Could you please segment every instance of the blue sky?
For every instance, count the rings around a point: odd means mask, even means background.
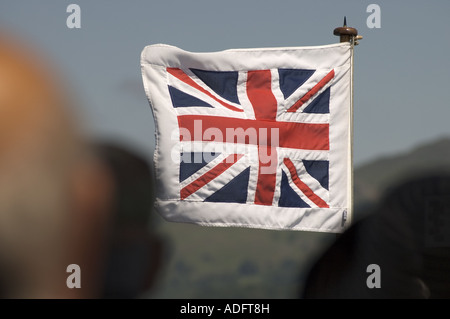
[[[154,127],[151,111],[142,88],[139,63],[140,52],[147,44],[166,43],[193,51],[214,51],[232,48],[319,45],[339,42],[332,33],[333,29],[342,24],[343,16],[347,16],[348,24],[356,28],[364,37],[355,52],[355,161],[357,165],[379,157],[407,150],[416,145],[443,136],[450,136],[450,102],[449,75],[450,23],[448,18],[450,2],[434,0],[426,1],[325,1],[205,0],[193,1],[179,0],[129,1],[107,0],[39,0],[2,0],[0,7],[0,28],[12,31],[35,46],[49,58],[60,70],[80,102],[79,111],[86,129],[95,137],[120,140],[131,145],[150,158],[154,148]],[[381,9],[381,29],[369,29],[365,23],[369,14],[365,10],[370,3],[377,3]],[[81,7],[81,29],[68,29],[66,8],[72,2]]]

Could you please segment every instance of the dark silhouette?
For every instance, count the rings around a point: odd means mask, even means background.
[[[303,298],[450,298],[450,242],[445,242],[445,236],[450,230],[449,206],[450,176],[438,174],[415,179],[404,183],[389,192],[369,216],[355,223],[332,244],[312,267],[302,293]],[[380,266],[381,274],[381,288],[368,288],[366,281],[370,274],[367,270],[369,264],[376,264]]]
[[[110,207],[110,228],[107,237],[107,247],[104,282],[101,296],[105,298],[135,298],[150,288],[153,284],[162,259],[162,250],[163,244],[160,238],[155,235],[151,217],[153,205],[153,179],[151,167],[142,157],[124,147],[109,143],[98,143],[95,148],[100,158],[111,171],[114,183],[113,201]]]

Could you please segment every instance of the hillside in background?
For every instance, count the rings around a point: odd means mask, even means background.
[[[157,287],[147,295],[153,298],[296,298],[311,265],[326,247],[334,241],[337,235],[312,232],[278,231],[235,228],[212,228],[165,222],[158,215],[159,232],[166,240],[166,254],[164,266]],[[355,169],[355,198],[356,216],[362,216],[364,209],[377,201],[387,189],[417,175],[434,172],[450,172],[450,138],[444,138],[416,148],[408,152],[378,159]]]
[[[450,138],[442,138],[419,146],[407,152],[377,159],[364,165],[355,169],[354,176],[355,206],[357,209],[371,204],[378,200],[388,189],[402,182],[420,175],[438,173],[450,173]]]

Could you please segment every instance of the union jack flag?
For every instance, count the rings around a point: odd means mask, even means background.
[[[295,229],[339,232],[343,229],[350,202],[349,158],[350,88],[350,44],[340,44],[320,47],[232,50],[213,53],[190,53],[174,47],[162,45],[149,46],[143,51],[141,60],[144,84],[155,117],[157,145],[155,161],[159,187],[156,206],[167,220],[192,222],[204,225],[237,226],[282,229]]]

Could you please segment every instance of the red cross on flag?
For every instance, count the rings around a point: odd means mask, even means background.
[[[169,45],[150,45],[143,50],[141,60],[143,83],[154,115],[156,131],[155,169],[157,182],[156,207],[160,214],[169,221],[186,222],[212,226],[233,226],[272,229],[288,229],[330,232],[341,232],[348,224],[352,200],[351,183],[351,46],[348,42],[326,46],[230,50],[208,53],[191,53]]]

